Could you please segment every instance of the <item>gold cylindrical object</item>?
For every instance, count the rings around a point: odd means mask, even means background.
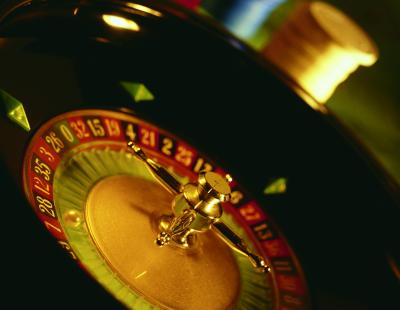
[[[336,87],[361,65],[370,67],[378,58],[378,50],[372,39],[351,19],[338,9],[324,2],[302,3],[298,6],[285,24],[277,31],[272,39],[262,52],[267,58],[317,101],[323,104],[329,99]]]

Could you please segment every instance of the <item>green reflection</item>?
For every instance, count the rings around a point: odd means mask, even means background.
[[[0,105],[3,105],[8,118],[17,124],[26,131],[30,131],[31,128],[22,103],[12,96],[3,90],[0,89]]]
[[[151,101],[155,98],[153,94],[148,90],[144,84],[122,81],[124,82],[121,82],[122,87],[128,92],[135,101],[135,102],[146,101]]]
[[[282,177],[280,178],[274,179],[268,183],[263,192],[266,195],[277,194],[281,194],[286,192],[287,188],[287,179]]]

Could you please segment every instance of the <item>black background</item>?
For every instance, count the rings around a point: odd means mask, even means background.
[[[313,307],[317,309],[387,309],[396,303],[397,282],[386,261],[386,254],[397,244],[396,223],[398,211],[389,193],[391,188],[384,178],[378,177],[370,162],[349,143],[348,136],[337,127],[333,118],[323,117],[312,110],[284,84],[278,80],[264,61],[231,46],[227,34],[203,26],[194,18],[187,19],[185,14],[175,17],[174,9],[161,19],[131,14],[143,28],[139,34],[115,31],[100,24],[97,18],[102,12],[119,12],[119,7],[102,3],[101,7],[82,5],[79,18],[71,18],[71,5],[46,7],[37,11],[28,9],[2,23],[1,33],[8,37],[31,36],[35,39],[8,40],[3,42],[0,51],[0,85],[24,103],[33,128],[50,117],[69,110],[87,107],[131,108],[139,115],[182,137],[225,167],[263,203],[268,213],[274,217],[298,255],[308,280]],[[7,287],[3,302],[11,302],[17,307],[28,304],[33,307],[48,308],[96,307],[113,308],[117,305],[103,290],[81,271],[46,232],[24,200],[18,187],[23,151],[30,136],[5,118],[3,113],[0,123],[1,139],[1,179],[3,198],[2,252],[3,280]],[[155,95],[156,100],[150,105],[135,104],[117,85],[120,80],[142,81]],[[268,179],[285,175],[289,181],[287,194],[275,197],[264,197],[262,191]],[[88,38],[101,37],[111,41],[107,45]]]

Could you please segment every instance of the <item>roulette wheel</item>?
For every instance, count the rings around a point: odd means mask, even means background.
[[[399,189],[329,111],[315,103],[313,109],[294,82],[284,79],[274,66],[223,29],[197,14],[165,1],[13,1],[2,7],[0,23],[1,167],[1,180],[5,213],[2,226],[5,293],[2,302],[19,307],[26,305],[43,309],[83,307],[150,309],[378,309],[388,309],[398,303],[398,271],[395,260],[399,236],[396,229],[399,212]]]

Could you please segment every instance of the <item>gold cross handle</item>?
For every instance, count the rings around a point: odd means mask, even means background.
[[[142,160],[146,165],[149,170],[152,174],[167,190],[173,194],[178,194],[182,192],[183,188],[182,184],[177,180],[163,167],[157,163],[153,160],[147,157],[147,156],[140,147],[137,146],[133,141],[129,141],[128,146],[138,158]]]
[[[213,225],[213,227],[217,233],[218,236],[234,250],[245,256],[249,259],[251,263],[258,271],[263,272],[270,272],[270,268],[262,257],[252,253],[246,244],[243,239],[238,236],[226,225],[220,221],[216,221]]]
[[[133,152],[146,166],[155,178],[169,191],[175,195],[172,205],[174,215],[164,216],[160,219],[159,227],[160,231],[155,241],[158,246],[163,246],[171,243],[176,246],[183,248],[189,248],[193,244],[196,233],[200,233],[211,229],[230,247],[237,252],[247,257],[254,267],[261,272],[269,272],[270,268],[263,258],[251,252],[245,242],[220,220],[223,210],[220,202],[229,202],[231,195],[231,191],[228,183],[230,176],[225,178],[214,172],[200,171],[197,182],[183,185],[163,167],[147,156],[142,149],[130,141],[128,146]]]

